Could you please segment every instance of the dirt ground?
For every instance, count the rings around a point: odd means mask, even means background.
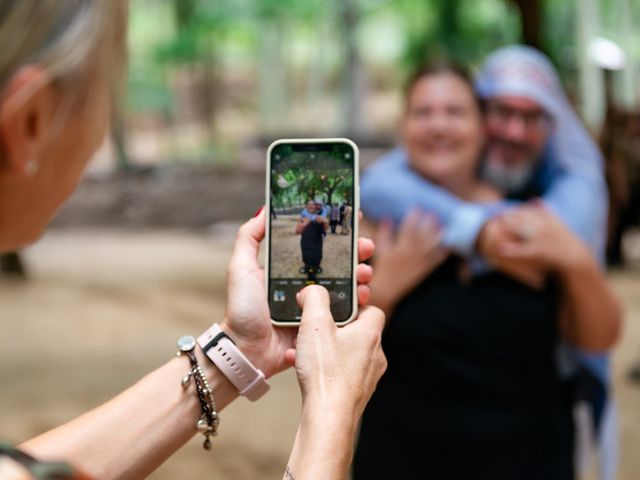
[[[196,334],[223,316],[225,289],[225,266],[228,258],[235,224],[221,225],[205,234],[158,231],[140,233],[117,230],[58,230],[50,233],[39,243],[25,252],[31,275],[29,281],[3,281],[0,285],[0,386],[0,437],[16,443],[71,418],[109,398],[173,355],[177,337],[187,333]],[[263,480],[280,479],[296,427],[299,408],[299,391],[291,371],[272,379],[272,391],[255,405],[242,398],[223,412],[219,436],[211,453],[203,452],[200,438],[195,439],[150,477],[156,479],[199,478]],[[626,377],[629,366],[640,358],[640,267],[639,263],[633,270],[611,274],[611,280],[626,308],[626,332],[615,354],[615,384],[620,408],[622,436],[622,468],[619,480],[634,480],[640,477],[640,387],[629,382]]]
[[[272,221],[272,276],[278,278],[306,278],[306,274],[302,274],[298,271],[303,265],[300,246],[300,236],[294,233],[295,226],[299,219],[299,215],[278,215],[277,219]],[[340,226],[336,234],[332,234],[329,228],[323,243],[323,258],[321,263],[322,273],[317,277],[322,278],[344,278],[350,276],[351,242],[351,235],[340,235]]]

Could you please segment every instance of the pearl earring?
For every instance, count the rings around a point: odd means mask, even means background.
[[[33,176],[37,173],[39,169],[39,165],[38,161],[34,158],[30,158],[27,162],[25,166],[25,171],[28,176]]]

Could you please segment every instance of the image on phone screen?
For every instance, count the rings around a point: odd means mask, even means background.
[[[343,322],[351,318],[353,307],[354,203],[356,167],[354,147],[349,143],[343,142],[324,143],[283,143],[275,145],[270,152],[270,183],[269,262],[268,293],[272,319],[277,322],[299,322],[302,313],[296,302],[296,293],[306,286],[312,284],[322,285],[330,292],[332,316],[336,322]]]

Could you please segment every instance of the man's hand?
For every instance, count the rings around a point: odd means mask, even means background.
[[[521,235],[513,231],[504,221],[501,217],[496,217],[489,220],[482,229],[478,237],[477,246],[478,252],[497,269],[521,282],[526,284],[534,288],[540,288],[544,285],[546,273],[542,265],[529,259],[527,260],[504,256],[502,249],[505,244],[513,245],[512,244],[524,241]]]
[[[592,261],[592,256],[587,246],[577,237],[550,211],[540,203],[530,204],[506,213],[500,219],[502,225],[510,234],[510,238],[502,242],[499,246],[499,256],[508,261],[532,264],[547,272],[565,273],[588,262]]]

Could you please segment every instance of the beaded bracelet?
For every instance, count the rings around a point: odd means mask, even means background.
[[[213,390],[210,385],[205,375],[203,370],[198,364],[197,359],[194,353],[196,342],[195,338],[191,336],[183,336],[177,341],[178,349],[177,356],[186,354],[190,362],[191,368],[187,374],[181,379],[181,384],[184,389],[188,388],[191,379],[193,378],[195,385],[196,391],[202,410],[202,414],[196,424],[197,431],[201,433],[206,437],[202,447],[206,450],[211,450],[211,445],[210,436],[217,436],[217,429],[220,422],[213,394]]]

